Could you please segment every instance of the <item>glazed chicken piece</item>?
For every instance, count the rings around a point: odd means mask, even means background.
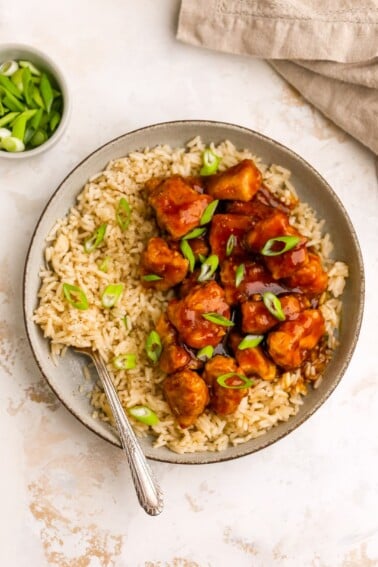
[[[244,333],[260,334],[264,334],[278,324],[279,320],[271,314],[262,300],[250,300],[241,305],[242,321],[242,329]],[[296,319],[301,311],[310,307],[310,302],[306,297],[299,294],[293,294],[280,296],[281,306],[287,320],[291,320]]]
[[[260,294],[266,291],[270,291],[275,294],[289,291],[289,289],[277,283],[263,265],[251,260],[239,260],[232,258],[223,262],[220,273],[221,282],[224,288],[226,301],[231,305],[246,301],[254,294]],[[242,281],[237,287],[236,282],[236,270],[242,263],[244,266],[244,276]]]
[[[245,215],[251,218],[255,223],[269,216],[273,213],[272,207],[266,205],[257,200],[256,201],[256,196],[250,201],[245,202],[236,200],[234,201],[230,201],[226,206],[226,212],[229,214],[234,214]]]
[[[230,309],[224,298],[224,290],[214,281],[210,281],[204,284],[195,286],[186,296],[179,300],[175,299],[170,301],[167,308],[167,314],[170,321],[178,331],[180,340],[192,347],[198,349],[208,345],[215,346],[221,341],[226,332],[226,326],[206,320],[202,314],[215,313],[229,319],[230,315]]]
[[[231,200],[250,201],[261,185],[262,177],[260,172],[252,160],[246,159],[236,165],[227,169],[226,171],[209,177],[207,183],[207,191],[214,199]]]
[[[239,350],[238,346],[243,337],[236,333],[231,333],[229,341],[230,341],[230,345],[233,350],[236,361],[246,376],[257,375],[263,379],[268,381],[275,380],[277,367],[266,354],[261,346]]]
[[[254,225],[254,220],[245,215],[233,214],[217,214],[213,216],[210,231],[209,240],[212,253],[217,255],[219,257],[220,261],[226,258],[227,242],[231,235],[234,235],[236,241],[232,251],[232,256],[239,257],[246,257],[246,250],[244,247],[244,238]]]
[[[166,315],[162,314],[156,324],[156,329],[161,339],[163,349],[159,361],[159,366],[162,371],[168,374],[176,372],[185,368],[196,369],[201,367],[202,363],[183,346],[179,344],[178,339],[177,332],[173,326],[169,321]]]
[[[225,374],[229,374],[235,372],[235,374],[244,374],[242,370],[236,363],[234,359],[226,356],[217,355],[206,363],[203,374],[203,378],[210,389],[210,403],[213,410],[220,415],[228,415],[234,413],[238,407],[242,398],[246,396],[248,392],[248,388],[238,389],[233,389],[222,386],[217,382],[217,378]]]
[[[268,352],[276,364],[287,370],[298,368],[307,358],[312,350],[317,344],[325,332],[324,320],[320,311],[316,309],[310,309],[302,311],[295,320],[285,322],[280,324],[278,328],[270,333],[267,340]]]
[[[199,225],[201,216],[209,203],[213,200],[211,196],[199,193],[181,176],[175,175],[160,182],[159,184],[148,191],[148,202],[155,210],[157,221],[160,227],[168,232],[173,238],[177,240]]]
[[[163,279],[155,281],[146,281],[142,279],[144,285],[148,287],[152,287],[159,290],[167,290],[181,282],[185,278],[190,263],[177,251],[170,249],[167,243],[164,239],[157,237],[153,237],[148,242],[147,246],[142,255],[141,262],[141,268],[142,276],[152,274],[157,275]]]
[[[327,289],[328,281],[328,276],[321,265],[321,261],[318,255],[309,252],[308,257],[308,262],[303,266],[294,272],[286,281],[289,286],[293,288],[297,288],[306,293],[313,294],[320,294]]]
[[[295,247],[288,251],[279,255],[273,256],[263,256],[264,262],[275,280],[291,276],[294,271],[300,268],[308,262],[308,253],[306,247],[307,239],[301,235],[296,229],[289,224],[289,219],[287,215],[281,211],[275,211],[272,215],[256,223],[255,227],[246,235],[246,242],[249,248],[255,252],[260,252],[268,240],[282,236],[296,236],[300,238],[299,242]]]
[[[202,414],[209,401],[209,395],[208,388],[204,380],[195,372],[191,370],[183,370],[168,376],[163,383],[163,392],[174,416],[181,427],[186,428],[193,424],[196,420],[198,416]]]

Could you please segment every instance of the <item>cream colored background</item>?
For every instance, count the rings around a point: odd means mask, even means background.
[[[377,414],[377,284],[378,276],[376,220],[378,215],[376,163],[372,154],[331,124],[302,100],[263,62],[196,49],[175,41],[179,0],[121,0],[54,3],[46,0],[9,2],[0,0],[0,41],[27,41],[48,52],[65,69],[73,97],[73,115],[65,137],[46,155],[16,163],[0,160],[0,269],[0,430],[1,460],[0,567],[22,567],[371,567],[378,565]],[[159,518],[148,518],[138,506],[122,454],[83,428],[59,403],[42,380],[25,339],[21,303],[23,263],[32,230],[49,196],[69,170],[91,150],[121,133],[150,123],[183,118],[207,118],[233,122],[264,132],[298,152],[323,174],[344,202],[359,235],[366,265],[367,305],[361,337],[350,368],[329,401],[298,430],[269,449],[233,462],[199,467],[153,464],[166,495],[166,509]]]

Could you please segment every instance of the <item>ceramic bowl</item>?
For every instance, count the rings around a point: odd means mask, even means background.
[[[0,64],[8,60],[27,60],[36,65],[38,69],[46,71],[53,80],[62,94],[63,102],[63,110],[61,120],[53,135],[45,142],[36,148],[19,152],[7,152],[0,149],[0,158],[9,159],[23,159],[38,155],[46,151],[54,145],[62,135],[66,128],[68,123],[71,109],[71,101],[67,83],[63,73],[57,65],[49,56],[32,46],[15,43],[9,43],[5,44],[0,44]]]
[[[291,170],[293,182],[301,199],[314,208],[319,218],[325,219],[324,232],[329,232],[334,244],[334,257],[348,264],[350,272],[342,299],[343,303],[342,322],[339,338],[340,343],[324,373],[324,377],[319,387],[310,391],[298,413],[287,421],[279,424],[260,437],[218,453],[208,452],[177,454],[166,448],[154,449],[150,438],[141,439],[141,443],[146,456],[152,459],[174,463],[197,464],[218,462],[246,455],[272,444],[298,427],[322,405],[338,384],[347,368],[356,344],[362,319],[364,299],[364,273],[362,259],[356,235],[344,206],[328,184],[313,167],[292,151],[279,143],[258,133],[242,127],[224,123],[204,121],[180,121],[154,125],[125,134],[96,150],[70,172],[58,188],[44,210],[33,235],[25,266],[24,293],[24,310],[27,333],[36,360],[42,373],[62,402],[83,424],[107,441],[120,446],[120,442],[115,430],[105,423],[93,417],[93,410],[88,401],[88,390],[82,391],[83,377],[83,367],[88,361],[70,349],[56,367],[50,355],[49,342],[43,338],[41,331],[31,320],[36,304],[40,282],[37,269],[42,265],[46,237],[58,218],[65,216],[87,180],[106,166],[109,161],[126,155],[132,151],[161,144],[180,147],[199,134],[207,144],[212,141],[216,143],[228,139],[239,148],[247,148],[262,158],[265,163],[275,163]]]

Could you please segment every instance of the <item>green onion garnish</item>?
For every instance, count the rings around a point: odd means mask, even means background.
[[[89,253],[96,249],[103,241],[104,239],[107,226],[107,223],[103,223],[95,230],[93,234],[84,241],[84,252]]]
[[[203,362],[205,362],[211,358],[212,358],[214,351],[214,347],[210,345],[208,345],[204,347],[197,352],[197,358]]]
[[[41,77],[40,82],[40,86],[39,84],[41,94],[44,104],[45,110],[46,108],[47,113],[50,113],[52,104],[54,99],[54,97],[51,84],[46,74],[42,74]]]
[[[245,276],[245,266],[244,264],[240,264],[237,268],[235,272],[235,286],[238,287],[243,280]]]
[[[145,345],[146,353],[149,359],[154,363],[158,361],[162,352],[162,345],[160,337],[158,333],[154,330],[148,334]]]
[[[264,337],[263,335],[257,335],[249,334],[251,335],[246,335],[239,344],[238,346],[238,350],[244,350],[250,348],[254,348],[260,344]]]
[[[199,227],[194,229],[181,238],[183,239],[181,240],[187,240],[196,238],[201,236],[206,232],[206,228],[199,228]]]
[[[105,258],[98,264],[99,270],[105,273],[107,273],[109,269],[109,265],[111,258],[110,256],[105,256]]]
[[[281,321],[285,321],[286,317],[283,311],[281,303],[279,299],[274,293],[270,292],[265,292],[262,296],[264,304],[271,314],[276,318]]]
[[[119,227],[124,231],[128,228],[130,222],[131,216],[131,209],[126,199],[122,197],[119,202],[116,209],[116,220]]]
[[[65,297],[70,304],[77,309],[84,310],[88,309],[88,301],[86,296],[84,292],[80,287],[66,283],[63,283],[63,292]]]
[[[118,301],[122,293],[124,288],[123,284],[111,284],[106,287],[103,293],[101,298],[102,304],[105,308],[110,308],[114,306]]]
[[[158,281],[163,279],[162,277],[155,274],[149,274],[142,276],[142,278],[145,281],[149,282]]]
[[[201,254],[198,254],[198,258],[202,264],[206,259],[207,259],[205,255]]]
[[[230,256],[237,242],[237,239],[235,235],[233,234],[231,234],[228,239],[226,245],[226,255],[227,257]]]
[[[113,359],[113,364],[116,369],[121,370],[128,370],[136,368],[137,358],[135,354],[123,354],[118,356]]]
[[[290,250],[296,246],[300,240],[300,237],[296,236],[282,236],[278,237],[272,238],[266,242],[260,252],[263,256],[275,256],[280,255]],[[285,244],[278,249],[277,248],[277,244],[281,244]]]
[[[25,60],[20,60],[19,63],[20,67],[29,69],[29,70],[32,75],[39,76],[41,75],[41,72],[36,68],[34,64],[29,61]]]
[[[20,152],[24,151],[25,147],[24,143],[18,138],[11,136],[7,137],[6,137],[1,140],[1,149],[3,149],[9,152]]]
[[[206,280],[210,279],[217,269],[219,264],[219,259],[217,255],[210,255],[207,259],[202,262],[200,273],[197,279],[201,282],[208,281]]]
[[[121,319],[127,331],[131,329],[131,325],[129,317],[126,315]]]
[[[219,203],[219,200],[214,200],[206,207],[202,215],[200,220],[200,224],[201,226],[209,223],[211,220]]]
[[[193,272],[195,264],[195,257],[193,252],[192,249],[187,241],[188,240],[181,240],[180,244],[180,248],[183,255],[189,262],[189,267],[191,272]]]
[[[214,153],[210,148],[206,148],[202,154],[202,158],[203,164],[199,174],[202,176],[206,176],[214,174],[217,172],[221,158]]]
[[[12,135],[12,133],[9,129],[5,128],[0,128],[0,141],[4,138],[8,137]]]
[[[159,421],[158,415],[149,408],[145,406],[135,406],[128,409],[128,413],[136,419],[141,422],[147,425],[156,425]]]
[[[17,61],[11,60],[3,62],[0,66],[0,74],[7,76],[10,76],[14,74],[19,68]]]
[[[230,389],[244,389],[248,388],[253,384],[252,380],[241,374],[230,372],[217,377],[217,383],[223,387]]]
[[[208,313],[204,313],[203,312],[202,317],[212,323],[227,327],[231,327],[234,326],[234,322],[215,312],[210,312]]]

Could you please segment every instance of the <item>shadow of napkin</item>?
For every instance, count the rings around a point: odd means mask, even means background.
[[[310,102],[339,126],[378,155],[378,0],[340,0],[336,3],[325,0],[182,0],[177,35],[179,40],[196,45],[230,53],[249,55],[267,59],[274,69],[291,84]]]

